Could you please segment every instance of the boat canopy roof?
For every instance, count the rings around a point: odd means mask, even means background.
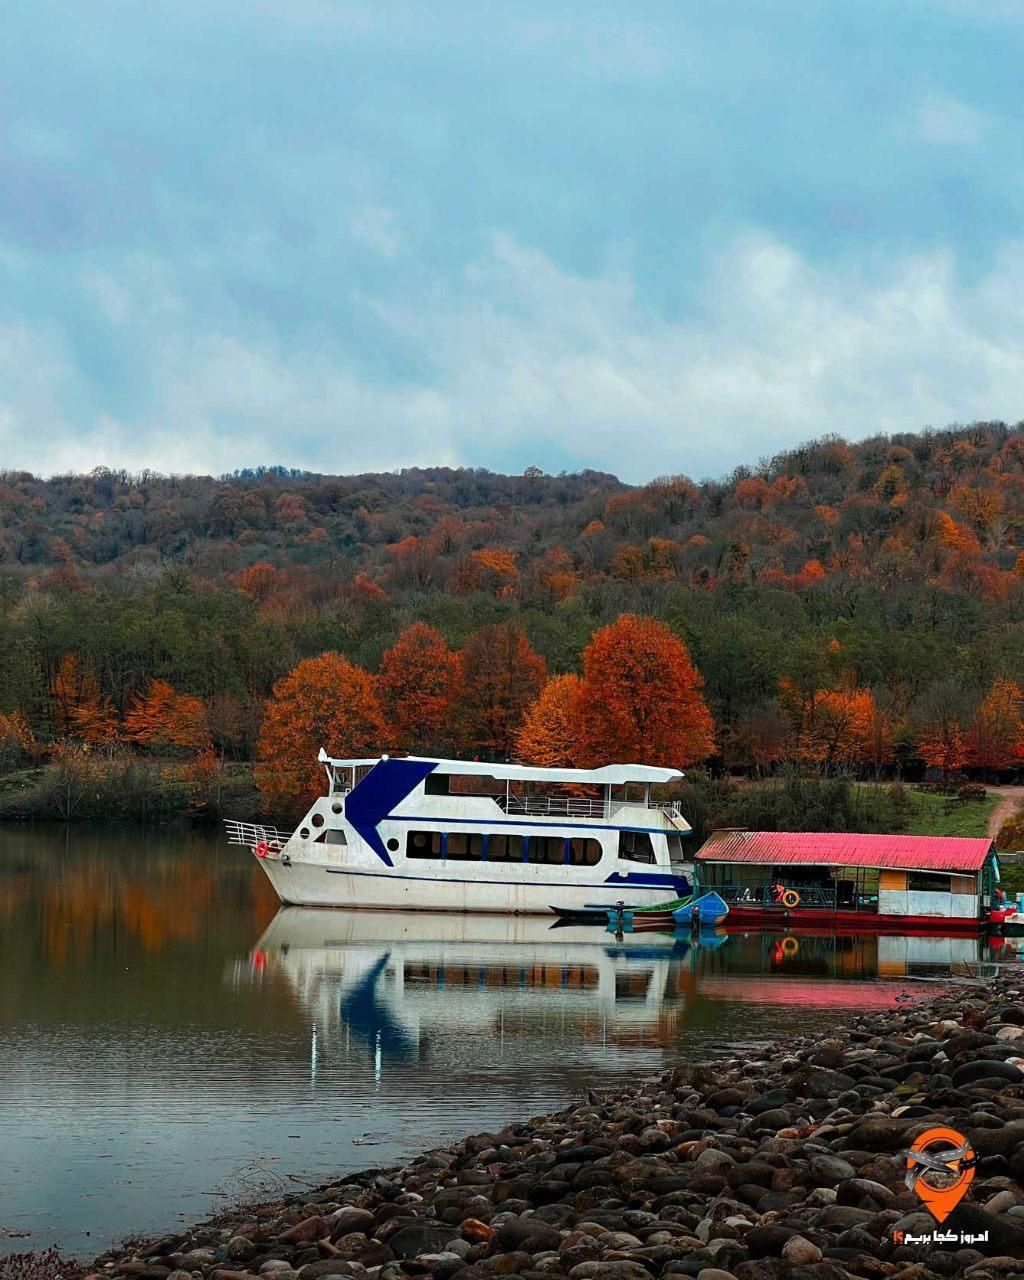
[[[590,770],[567,768],[553,768],[481,761],[464,761],[413,756],[399,758],[435,764],[433,774],[480,775],[504,780],[533,781],[616,786],[628,783],[662,784],[680,780],[684,775],[678,770],[638,764],[613,764]],[[362,759],[334,759],[321,748],[318,757],[319,762],[335,768],[348,768],[371,767],[387,756]]]
[[[990,838],[844,833],[771,832],[743,830],[720,830],[712,834],[694,856],[701,862],[763,864],[768,870],[773,866],[854,866],[883,869],[974,874],[983,866],[993,846]]]

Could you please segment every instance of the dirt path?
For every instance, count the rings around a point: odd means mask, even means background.
[[[1005,786],[987,786],[988,791],[999,796],[999,800],[989,816],[988,823],[988,835],[994,838],[1003,822],[1012,815],[1018,804],[1024,800],[1024,785],[1007,785]]]

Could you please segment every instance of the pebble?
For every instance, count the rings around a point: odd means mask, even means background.
[[[470,1137],[393,1169],[368,1171],[273,1203],[237,1210],[185,1233],[100,1258],[75,1276],[140,1277],[144,1280],[314,1280],[331,1275],[370,1280],[773,1280],[788,1276],[817,1280],[936,1280],[965,1274],[983,1278],[1024,1273],[1024,1061],[1024,980],[1005,974],[980,987],[931,991],[882,1014],[860,1014],[827,1038],[791,1037],[708,1063],[684,1061],[665,1075],[616,1092],[591,1091],[588,1102]],[[905,1186],[904,1148],[935,1123],[965,1132],[980,1160],[970,1194],[945,1225],[990,1238],[969,1248],[893,1245],[892,1231],[931,1232],[936,1222]]]

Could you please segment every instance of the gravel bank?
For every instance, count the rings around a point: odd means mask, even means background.
[[[684,1064],[658,1080],[580,1104],[431,1152],[400,1169],[368,1171],[299,1196],[236,1211],[202,1227],[98,1260],[79,1274],[92,1277],[129,1276],[155,1280],[315,1280],[328,1275],[364,1280],[518,1280],[648,1280],[676,1275],[706,1280],[842,1280],[846,1277],[1024,1277],[1024,977],[1006,976],[985,984],[938,990],[882,1015],[857,1018],[827,1037],[782,1039],[771,1047],[708,1063]],[[953,1243],[900,1244],[892,1233],[933,1234],[937,1225],[905,1183],[906,1163],[900,1152],[933,1125],[951,1126],[967,1135],[979,1160],[970,1193],[942,1226],[947,1232],[989,1236],[969,1246]]]

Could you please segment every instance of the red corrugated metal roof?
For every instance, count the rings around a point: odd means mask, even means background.
[[[700,861],[707,861],[780,865],[854,866],[901,870],[929,870],[969,873],[977,872],[984,862],[991,845],[989,838],[946,837],[849,833],[800,833],[745,831],[721,831],[712,834],[695,856]]]

